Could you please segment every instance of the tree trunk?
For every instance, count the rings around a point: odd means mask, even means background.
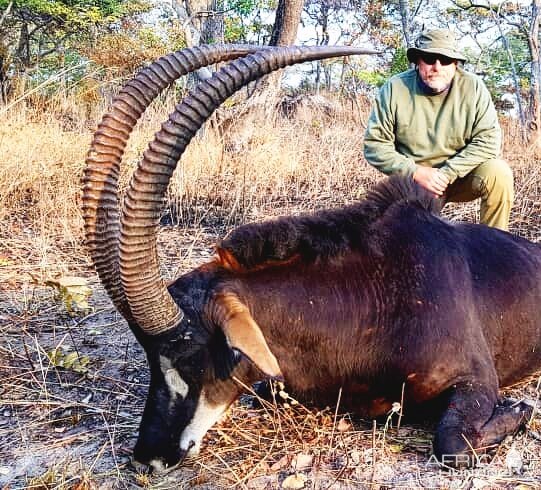
[[[17,60],[24,69],[29,68],[31,59],[30,47],[29,32],[27,23],[23,23],[21,26],[18,43],[16,55]]]
[[[408,0],[399,0],[400,13],[401,17],[402,27],[406,48],[411,46],[410,25],[410,12]]]
[[[172,5],[180,21],[183,23],[186,42],[188,47],[197,46],[201,44],[214,44],[219,42],[223,42],[224,32],[224,25],[223,12],[218,9],[218,0],[173,0]],[[195,75],[198,81],[203,81],[212,76],[212,71],[205,67],[196,71]]]
[[[296,38],[304,1],[302,0],[279,0],[276,12],[275,20],[271,36],[270,45],[281,46],[285,46],[293,44],[295,42]]]
[[[321,39],[318,35],[317,45],[328,45],[330,38],[328,27],[330,9],[328,0],[322,0],[319,13],[318,19],[318,23],[321,28]],[[322,61],[318,60],[316,63],[317,66],[316,71],[316,93],[318,96],[320,92],[321,78],[321,74],[322,68],[324,71],[324,66]]]
[[[528,43],[531,61],[530,92],[528,114],[528,124],[530,131],[530,139],[541,151],[541,129],[540,96],[540,80],[541,76],[540,65],[539,34],[539,27],[541,16],[541,0],[532,0],[532,4],[530,28],[528,34]]]
[[[495,18],[499,31],[503,45],[507,53],[511,67],[511,73],[516,96],[519,119],[521,126],[521,137],[525,143],[527,139],[526,118],[524,112],[521,94],[521,89],[513,54],[506,36],[502,29],[499,17],[495,16]]]
[[[191,20],[191,24],[197,33],[197,44],[215,44],[223,41],[223,14],[218,7],[218,0],[185,0],[186,10]]]
[[[1,28],[5,20],[9,14],[13,5],[13,1],[10,1],[6,8],[2,14],[0,18],[0,28]]]
[[[4,35],[0,34],[0,105],[4,105],[7,104],[8,90],[9,85],[7,73],[8,73],[8,59],[9,55],[7,47],[5,43]],[[11,1],[0,17],[0,30],[8,15],[13,5],[13,1]]]
[[[276,46],[286,46],[294,44],[296,39],[301,16],[304,0],[279,0],[276,12],[275,20],[269,44]],[[267,76],[261,86],[265,97],[269,99],[275,98],[279,92],[282,75],[282,69]]]
[[[2,48],[0,45],[0,105],[4,105],[7,104],[8,93],[9,89],[9,83],[7,75],[8,64],[7,61],[7,53],[2,52]]]

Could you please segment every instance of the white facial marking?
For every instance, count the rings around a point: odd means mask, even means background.
[[[183,432],[180,439],[180,448],[188,452],[187,457],[193,457],[197,456],[200,450],[201,442],[206,433],[219,419],[221,415],[225,412],[229,405],[229,403],[217,406],[210,405],[206,399],[204,391],[202,391],[198,401],[196,409],[191,421],[186,427]]]
[[[165,379],[167,385],[174,400],[174,398],[179,394],[184,400],[189,392],[189,387],[185,381],[181,377],[176,369],[172,365],[169,359],[163,356],[160,356],[160,366]]]

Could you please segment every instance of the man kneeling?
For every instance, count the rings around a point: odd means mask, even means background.
[[[416,67],[391,78],[382,88],[371,113],[365,137],[365,157],[369,163],[385,174],[411,175],[420,185],[449,202],[463,202],[481,198],[480,222],[504,230],[508,229],[509,217],[514,197],[512,171],[506,162],[500,158],[501,134],[496,112],[488,90],[480,78],[464,70],[459,64],[467,60],[459,51],[454,35],[449,30],[439,29],[421,33],[414,46],[407,50],[407,57]]]

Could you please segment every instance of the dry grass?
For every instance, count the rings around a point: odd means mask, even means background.
[[[0,378],[0,482],[5,471],[16,471],[19,475],[10,488],[180,488],[278,488],[286,477],[299,473],[308,477],[307,488],[482,488],[480,481],[488,488],[538,488],[540,440],[541,419],[534,419],[530,431],[501,446],[495,461],[477,473],[447,474],[426,465],[432,434],[430,425],[405,425],[399,430],[354,419],[333,409],[318,410],[291,404],[287,407],[264,404],[257,410],[244,403],[236,404],[221,423],[208,433],[201,458],[192,466],[164,478],[152,478],[129,471],[128,458],[134,441],[148,380],[144,357],[96,283],[82,248],[79,181],[91,135],[88,108],[76,100],[61,99],[19,104],[0,116],[0,242]],[[210,128],[191,144],[171,185],[165,219],[183,224],[186,229],[166,227],[160,237],[162,259],[170,276],[208,259],[215,238],[236,223],[346,203],[358,199],[380,176],[362,160],[362,123],[367,117],[354,106],[331,115],[303,110],[294,120],[244,117],[222,123],[229,126],[224,138]],[[511,230],[538,242],[541,236],[541,183],[537,159],[529,149],[518,143],[518,131],[512,123],[504,122],[506,137],[505,155],[516,171],[517,200],[511,222]],[[89,276],[94,288],[93,313],[71,317],[44,284],[46,278],[66,273]],[[138,125],[127,150],[121,182],[122,188],[145,145],[173,105],[170,95],[155,105]],[[80,372],[55,366],[49,355],[54,348],[89,356],[88,370]],[[523,454],[527,470],[521,475],[509,474],[504,461],[512,445]],[[449,206],[445,213],[454,219],[476,220],[477,204]],[[540,397],[538,378],[533,377],[511,391],[514,396]],[[295,468],[296,463],[310,460],[309,469]]]
[[[168,196],[166,221],[184,224],[206,224],[227,226],[248,220],[261,219],[270,214],[296,212],[345,203],[358,199],[381,176],[367,165],[362,156],[362,124],[366,119],[365,108],[341,101],[332,115],[303,108],[294,119],[261,117],[258,113],[235,117],[236,111],[225,112],[227,131],[223,137],[219,131],[209,128],[191,143],[174,177]],[[88,121],[84,103],[77,98],[43,99],[35,96],[0,114],[0,153],[3,157],[0,173],[0,237],[8,254],[22,264],[30,264],[40,278],[47,270],[69,262],[69,257],[85,262],[82,241],[82,223],[79,204],[80,178],[95,121]],[[535,240],[539,236],[540,180],[535,155],[519,143],[518,128],[512,123],[504,123],[506,138],[505,155],[514,167],[518,199],[512,215],[511,230]],[[171,94],[154,105],[138,125],[129,142],[122,169],[121,188],[125,185],[140,155],[175,103]],[[476,219],[476,205],[452,206],[446,213],[454,219]]]
[[[279,208],[283,213],[351,201],[364,192],[364,184],[375,179],[375,172],[366,169],[361,163],[362,145],[359,128],[351,118],[347,119],[338,114],[332,121],[325,115],[306,114],[297,120],[253,120],[232,124],[225,137],[210,128],[190,145],[173,180],[170,191],[166,219],[185,224],[195,223],[226,226],[250,219],[260,219]],[[5,155],[0,171],[0,240],[4,243],[1,252],[41,281],[52,271],[65,270],[64,265],[74,261],[80,264],[86,262],[82,247],[82,223],[79,204],[80,178],[91,136],[90,123],[83,118],[86,113],[76,102],[62,99],[45,102],[38,98],[31,103],[25,100],[0,116],[0,154]],[[140,155],[175,103],[169,95],[153,106],[139,123],[129,142],[122,170],[121,185],[123,189]]]

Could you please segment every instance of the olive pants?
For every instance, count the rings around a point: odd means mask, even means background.
[[[513,176],[512,171],[506,161],[499,159],[491,159],[481,164],[464,177],[458,179],[449,186],[445,194],[445,202],[466,202],[481,198],[480,213],[480,222],[489,226],[504,230],[508,230],[510,212],[514,199]]]

